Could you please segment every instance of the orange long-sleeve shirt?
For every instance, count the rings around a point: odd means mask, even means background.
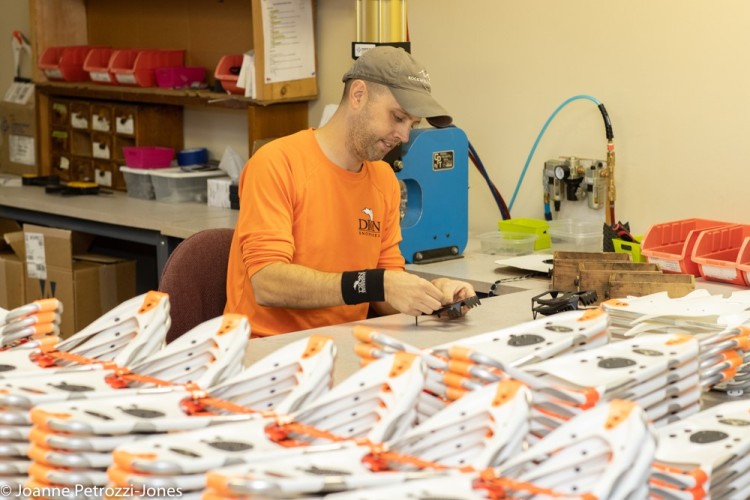
[[[360,172],[350,172],[330,162],[318,145],[312,128],[268,143],[255,153],[243,170],[239,183],[240,210],[230,252],[227,280],[227,313],[241,313],[249,316],[253,336],[266,336],[364,319],[369,305],[363,304],[313,309],[288,309],[259,306],[256,302],[250,278],[263,267],[273,262],[292,263],[327,272],[338,272],[377,268],[404,270],[405,263],[398,247],[401,237],[399,218],[400,188],[392,170],[386,162],[365,162]]]

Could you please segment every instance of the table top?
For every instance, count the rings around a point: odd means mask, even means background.
[[[203,229],[218,227],[234,228],[238,211],[224,208],[211,207],[203,203],[192,202],[180,203],[167,203],[128,197],[125,193],[115,192],[108,194],[72,196],[64,197],[45,193],[43,187],[27,186],[9,186],[5,185],[0,187],[0,205],[103,223],[156,231],[167,237],[185,238]]]
[[[338,383],[359,368],[359,359],[354,352],[354,347],[358,342],[352,335],[354,326],[364,324],[382,333],[420,348],[430,347],[458,339],[496,330],[532,320],[531,298],[541,292],[539,288],[519,291],[501,296],[482,299],[481,305],[470,310],[466,316],[455,320],[441,319],[430,316],[420,317],[416,323],[414,317],[403,314],[396,314],[362,321],[319,328],[269,337],[252,339],[249,343],[245,360],[246,364],[251,364],[290,342],[308,337],[313,334],[332,337],[337,346],[337,357],[334,373],[334,382]]]

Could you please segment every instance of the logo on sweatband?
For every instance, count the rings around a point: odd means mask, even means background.
[[[344,302],[348,305],[370,302],[378,302],[384,300],[384,269],[368,269],[370,270],[352,271],[342,273],[341,284],[341,291]]]

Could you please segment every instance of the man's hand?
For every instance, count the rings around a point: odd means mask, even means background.
[[[440,289],[443,294],[442,304],[445,305],[465,300],[476,295],[476,294],[473,288],[469,283],[445,278],[438,278],[432,281],[433,284]],[[467,314],[470,309],[470,307],[463,305],[460,311],[460,316]]]
[[[442,306],[443,302],[444,292],[428,281],[413,274],[403,271],[386,271],[384,275],[385,302],[398,312],[416,316],[423,314],[430,314]]]
[[[447,278],[438,278],[431,281],[442,293],[441,304],[444,305],[468,298],[476,294],[472,286],[468,283],[462,281],[454,280]]]
[[[470,283],[444,278],[439,278],[430,282],[415,275],[404,271],[386,271],[384,276],[385,302],[397,312],[417,316],[424,314],[431,314],[442,306],[476,295]],[[378,312],[385,313],[382,309]]]

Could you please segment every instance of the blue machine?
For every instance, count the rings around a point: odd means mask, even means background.
[[[440,129],[419,129],[411,131],[409,143],[402,145],[402,159],[391,162],[401,185],[401,227],[403,239],[399,247],[407,263],[423,263],[460,257],[465,248],[468,237],[468,139],[463,131],[454,127]]]

